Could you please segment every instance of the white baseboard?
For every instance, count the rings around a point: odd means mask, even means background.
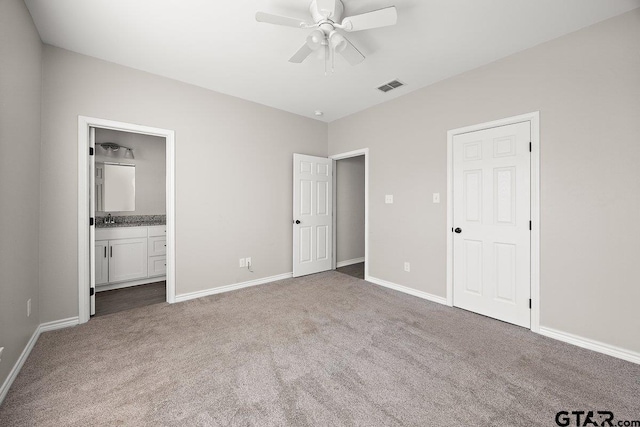
[[[116,283],[110,284],[96,285],[96,292],[99,292],[113,290],[142,285],[159,282],[162,281],[166,281],[166,276],[156,276],[158,277],[147,278],[139,280],[127,282]]]
[[[430,301],[444,305],[448,305],[445,297],[442,297],[431,294],[400,285],[380,279],[370,276],[364,279],[365,280],[378,285],[385,287]]]
[[[0,403],[1,405],[8,392],[10,387],[16,378],[22,367],[27,359],[35,344],[39,336],[39,327],[37,327],[15,364],[8,376],[2,385],[0,389]]]
[[[1,405],[8,392],[11,385],[12,385],[36,343],[41,333],[78,325],[78,317],[69,318],[45,323],[39,325],[34,332],[6,379],[0,388],[0,403]]]
[[[181,302],[203,297],[236,290],[268,283],[286,279],[293,277],[292,273],[287,273],[283,274],[239,283],[204,290],[195,292],[178,295],[176,295],[176,302]]]
[[[597,352],[628,361],[633,363],[640,364],[640,353],[635,352],[608,344],[593,340],[550,328],[541,326],[539,332],[541,335]]]
[[[79,324],[79,319],[76,315],[76,317],[67,318],[49,322],[43,323],[39,326],[39,334],[45,332],[76,326]]]
[[[359,258],[353,259],[337,262],[336,264],[336,268],[338,268],[351,265],[365,262],[365,258],[363,257]]]

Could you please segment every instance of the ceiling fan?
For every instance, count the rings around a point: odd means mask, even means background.
[[[304,29],[314,29],[308,36],[305,43],[288,61],[294,63],[301,63],[315,51],[323,49],[325,61],[325,74],[327,70],[327,64],[331,59],[332,71],[336,52],[340,54],[352,65],[357,65],[365,59],[364,55],[342,34],[337,31],[342,30],[352,32],[394,25],[397,21],[397,12],[395,6],[385,8],[349,17],[343,18],[344,6],[341,0],[312,0],[309,7],[313,23],[298,19],[261,12],[256,12],[256,21],[261,22]]]

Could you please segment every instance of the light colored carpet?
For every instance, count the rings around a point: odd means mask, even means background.
[[[138,426],[233,425],[281,425],[552,426],[558,410],[611,410],[618,419],[640,419],[640,366],[552,340],[511,325],[395,292],[334,271],[170,305],[159,304],[97,318],[79,327],[43,333],[0,409],[0,426],[73,426],[124,425]]]

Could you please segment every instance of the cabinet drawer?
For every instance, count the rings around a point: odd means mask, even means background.
[[[147,227],[117,227],[113,228],[97,228],[95,231],[95,240],[113,240],[120,239],[139,238],[143,238],[147,237]]]
[[[162,225],[158,226],[149,226],[148,229],[148,236],[151,237],[162,236],[166,236],[166,225]]]
[[[152,257],[149,257],[148,262],[148,267],[149,277],[162,276],[166,274],[166,256],[156,256]]]
[[[163,237],[148,237],[148,255],[153,256],[166,255],[166,237],[162,236]]]

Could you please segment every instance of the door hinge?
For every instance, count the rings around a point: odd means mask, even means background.
[[[94,155],[94,149],[93,147],[89,147],[89,155],[92,156]]]
[[[530,142],[529,145],[529,151],[532,152],[532,142]]]
[[[529,309],[533,308],[532,307],[532,301],[533,300],[529,299]]]
[[[90,290],[90,296],[93,296],[95,293],[95,288],[91,287]]]
[[[91,217],[89,221],[89,225],[92,226],[93,226],[95,221],[93,217]]]

